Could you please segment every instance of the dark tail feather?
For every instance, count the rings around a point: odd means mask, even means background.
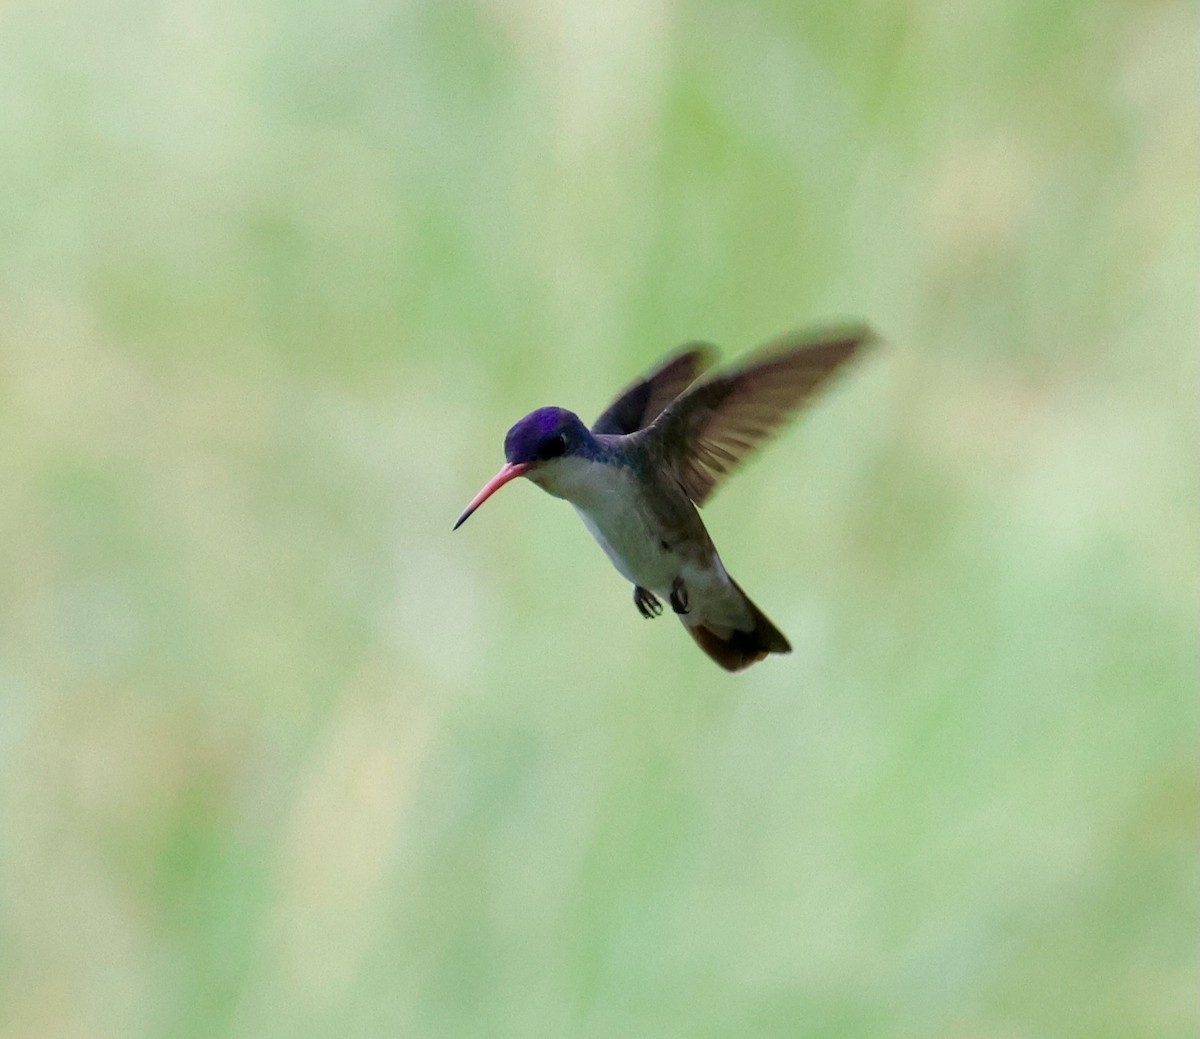
[[[752,616],[753,628],[749,630],[733,630],[727,637],[723,638],[707,627],[684,625],[697,643],[711,658],[728,671],[739,671],[764,658],[770,653],[788,653],[792,650],[786,638],[734,582],[734,586],[741,595]]]

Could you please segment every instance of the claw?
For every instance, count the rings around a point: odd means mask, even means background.
[[[647,589],[636,585],[633,596],[635,604],[644,618],[649,619],[661,615],[663,608],[661,603],[655,595]]]

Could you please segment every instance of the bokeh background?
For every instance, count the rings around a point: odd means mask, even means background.
[[[329,0],[14,0],[0,12],[0,1029],[3,1038],[354,1036],[1169,1037],[1197,1035],[1197,680],[1200,135],[1195,4],[864,0],[833,5],[692,0],[400,2]],[[712,502],[705,515],[730,569],[791,638],[796,651],[732,678],[713,666],[670,618],[649,624],[569,507],[515,484],[452,536],[449,524],[501,461],[504,430],[529,409],[556,402],[593,418],[617,388],[679,342],[703,337],[736,354],[788,328],[838,318],[867,318],[888,340]]]

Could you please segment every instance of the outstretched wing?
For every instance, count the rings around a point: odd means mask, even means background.
[[[778,431],[843,363],[875,337],[869,329],[861,325],[786,334],[770,343],[736,367],[697,385],[672,402],[641,436],[646,451],[659,464],[673,471],[691,500],[700,506],[706,502],[724,478]]]
[[[715,350],[706,343],[688,344],[653,370],[627,387],[596,421],[591,431],[597,434],[629,434],[647,426],[706,369],[711,366],[715,358]]]

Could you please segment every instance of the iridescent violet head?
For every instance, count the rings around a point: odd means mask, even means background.
[[[455,530],[489,497],[500,487],[537,466],[569,454],[587,452],[596,442],[582,422],[575,414],[565,409],[554,407],[543,407],[524,417],[509,430],[505,440],[505,452],[507,463],[478,493],[454,525]]]
[[[505,441],[505,456],[510,464],[533,464],[562,456],[581,446],[587,436],[587,431],[580,419],[572,412],[558,407],[543,407],[522,418],[508,431]]]

